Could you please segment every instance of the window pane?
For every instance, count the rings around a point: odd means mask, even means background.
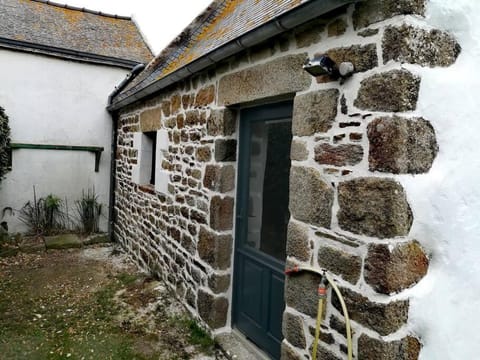
[[[286,236],[288,223],[290,215],[288,210],[289,194],[290,146],[292,137],[291,132],[291,123],[289,119],[264,122],[252,123],[250,158],[249,189],[248,236],[247,244],[280,260],[285,260]]]

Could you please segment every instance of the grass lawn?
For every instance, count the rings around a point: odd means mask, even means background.
[[[136,271],[134,267],[125,263],[117,256],[112,256],[110,248],[93,248],[84,250],[53,251],[40,254],[21,254],[15,257],[0,259],[0,359],[86,359],[138,360],[163,359],[215,359],[213,340],[185,312],[176,302],[170,292],[160,283]]]

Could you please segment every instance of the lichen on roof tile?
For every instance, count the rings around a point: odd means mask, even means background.
[[[0,37],[25,42],[70,50],[137,62],[146,63],[152,59],[153,55],[136,25],[130,18],[108,15],[87,10],[83,10],[39,0],[0,0]]]
[[[176,71],[194,61],[204,56],[250,31],[261,26],[277,17],[309,0],[216,0],[211,3],[179,36],[152,61],[140,75],[136,78],[117,96],[116,100],[121,100]]]

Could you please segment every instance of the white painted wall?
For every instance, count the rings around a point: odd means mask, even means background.
[[[432,0],[428,2],[426,22],[433,27],[448,31],[456,37],[462,47],[462,51],[455,64],[447,68],[413,68],[422,78],[417,112],[432,122],[436,132],[440,150],[430,172],[424,175],[402,177],[415,218],[411,233],[412,237],[418,239],[432,254],[431,266],[426,277],[412,289],[410,320],[416,333],[422,337],[424,345],[420,358],[424,360],[478,359],[480,350],[480,333],[477,328],[480,320],[480,111],[480,2],[469,0]]]
[[[82,190],[94,187],[100,201],[104,205],[102,230],[107,230],[111,134],[112,124],[111,117],[105,109],[108,96],[127,74],[129,70],[113,67],[82,63],[19,52],[0,50],[0,106],[4,107],[10,119],[11,135],[12,142],[66,145],[103,146],[105,149],[101,156],[99,172],[94,172],[95,155],[88,152],[22,149],[13,151],[13,169],[0,184],[0,210],[7,206],[18,210],[29,200],[33,200],[33,184],[39,197],[52,193],[62,198],[67,198],[70,205],[81,196]],[[7,215],[4,220],[8,221],[10,231],[21,231],[25,228],[16,218]]]

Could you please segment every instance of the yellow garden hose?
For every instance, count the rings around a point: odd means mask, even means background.
[[[347,342],[347,348],[348,360],[352,360],[353,356],[352,342],[350,321],[347,308],[343,297],[338,287],[330,277],[325,273],[324,275],[326,278],[328,282],[332,287],[336,294],[340,302],[345,321],[346,328]]]
[[[322,281],[319,287],[319,297],[317,318],[316,323],[315,338],[312,351],[312,360],[316,360],[318,344],[320,335],[320,327],[322,318],[324,302],[326,292],[322,291],[324,284],[325,278],[335,292],[340,302],[345,320],[347,341],[347,350],[348,360],[352,360],[353,356],[352,340],[351,335],[351,326],[348,313],[344,299],[338,287],[330,276],[324,271],[318,270],[312,267],[304,266],[296,266],[293,268],[289,268],[284,272],[288,275],[302,271],[307,271],[316,273],[322,276]]]
[[[316,322],[315,337],[314,344],[313,342],[312,356],[312,360],[316,360],[317,356],[317,351],[320,334],[320,327],[322,319],[323,307],[324,298],[320,296],[318,303],[318,310]]]

